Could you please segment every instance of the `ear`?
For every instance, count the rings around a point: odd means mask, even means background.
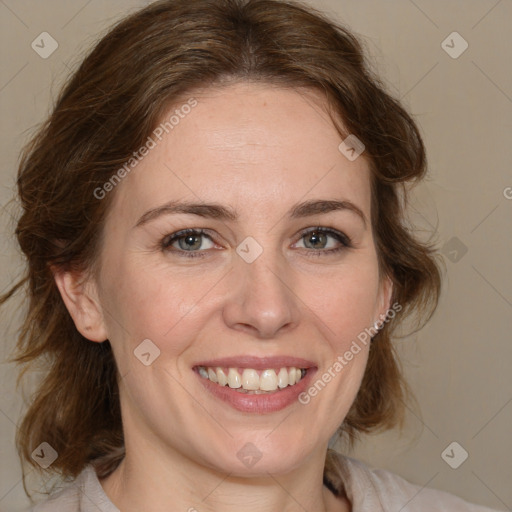
[[[381,281],[379,289],[379,293],[377,303],[377,309],[375,313],[374,319],[379,325],[384,322],[390,309],[391,305],[391,300],[393,292],[393,283],[390,277],[386,276]]]
[[[74,271],[63,271],[59,269],[52,268],[54,279],[67,309],[71,316],[78,331],[86,338],[95,342],[103,342],[108,338],[101,307],[98,299],[97,286],[91,278],[86,278],[82,273]]]

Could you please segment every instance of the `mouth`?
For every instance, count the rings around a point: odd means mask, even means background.
[[[314,374],[318,368],[313,362],[304,359],[292,357],[268,357],[262,358],[250,356],[242,356],[197,362],[192,368],[207,391],[221,401],[242,412],[263,413],[276,412],[298,402],[298,397],[310,384]]]
[[[206,379],[220,386],[226,386],[240,393],[251,394],[266,394],[284,390],[286,388],[296,385],[307,373],[307,368],[290,367],[270,368],[259,370],[252,368],[226,367],[198,366],[194,368],[202,378]]]

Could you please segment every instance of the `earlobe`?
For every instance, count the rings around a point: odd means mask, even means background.
[[[52,268],[55,282],[58,288],[63,301],[78,331],[86,338],[92,341],[99,342],[103,342],[108,338],[101,309],[98,298],[95,283],[88,279],[85,279],[81,273],[61,270]]]

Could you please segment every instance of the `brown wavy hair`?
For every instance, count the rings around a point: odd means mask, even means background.
[[[352,442],[360,433],[389,428],[402,423],[404,401],[409,394],[390,338],[405,318],[415,317],[427,322],[438,305],[441,277],[433,246],[416,238],[405,221],[408,186],[425,177],[426,153],[418,127],[400,103],[389,94],[368,63],[361,42],[346,28],[312,8],[289,0],[160,0],[120,21],[100,40],[65,84],[51,113],[21,154],[17,183],[22,209],[15,234],[28,263],[26,273],[1,299],[2,304],[18,290],[27,290],[28,310],[21,328],[14,360],[23,367],[20,374],[41,363],[45,371],[18,430],[16,441],[21,460],[37,467],[30,454],[44,440],[60,454],[49,469],[74,479],[88,463],[94,464],[101,479],[116,469],[124,454],[117,371],[109,341],[93,344],[78,332],[62,300],[51,268],[91,270],[97,258],[105,216],[116,190],[100,201],[94,195],[147,139],[169,107],[196,90],[247,80],[284,88],[317,90],[324,95],[329,113],[341,136],[354,133],[364,144],[371,172],[371,217],[381,274],[391,277],[394,287],[392,301],[403,306],[400,315],[385,324],[373,340],[360,391],[338,432]]]

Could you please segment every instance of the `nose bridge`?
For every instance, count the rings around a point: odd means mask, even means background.
[[[282,328],[290,328],[298,322],[299,316],[298,300],[293,291],[293,283],[289,282],[290,273],[278,251],[270,247],[265,249],[253,239],[247,239],[238,246],[231,278],[230,290],[224,310],[225,321],[230,327],[240,329],[250,329],[260,337],[268,338],[275,337]]]

